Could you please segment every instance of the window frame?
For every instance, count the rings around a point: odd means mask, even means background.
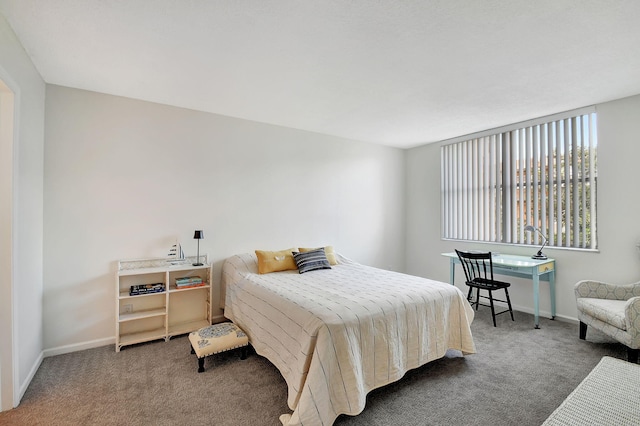
[[[598,251],[597,226],[597,113],[595,105],[513,124],[444,141],[441,145],[441,238],[445,240],[514,245],[541,245],[546,236],[548,246],[553,248]],[[526,225],[537,227],[541,232],[524,232]],[[571,216],[566,218],[567,210]]]

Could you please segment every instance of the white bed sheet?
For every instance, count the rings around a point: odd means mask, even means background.
[[[259,275],[257,271],[257,257],[252,254],[242,254],[228,258],[223,265],[223,285],[225,293],[225,316],[244,329],[257,353],[269,359],[280,371],[288,386],[288,404],[294,413],[282,415],[280,419],[284,425],[331,425],[340,413],[355,415],[364,410],[367,392],[398,380],[409,370],[444,356],[448,349],[456,349],[465,354],[476,353],[470,327],[474,313],[462,292],[450,284],[365,266],[340,257],[340,264],[330,269],[299,274],[296,270]]]

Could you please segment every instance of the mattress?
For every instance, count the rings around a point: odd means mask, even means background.
[[[448,349],[458,350],[465,354],[476,353],[470,327],[474,313],[462,292],[450,284],[362,265],[339,256],[339,264],[329,269],[300,274],[296,271],[257,274],[257,257],[251,253],[231,256],[224,262],[222,280],[225,304],[225,316],[245,330],[257,353],[269,359],[280,371],[288,386],[288,405],[293,412],[284,414],[280,419],[284,425],[331,425],[340,414],[356,415],[364,409],[367,393],[374,389],[399,380],[407,371],[444,356]]]

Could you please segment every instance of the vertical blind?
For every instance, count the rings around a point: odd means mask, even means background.
[[[596,111],[592,108],[506,128],[443,146],[441,150],[441,226],[443,239],[449,239],[537,245],[542,243],[540,234],[524,232],[525,226],[532,225],[548,238],[548,246],[597,249],[596,215],[597,162]]]

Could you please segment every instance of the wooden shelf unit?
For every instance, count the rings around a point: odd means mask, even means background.
[[[124,346],[160,339],[168,340],[172,337],[197,330],[212,323],[212,307],[213,293],[212,266],[209,262],[208,254],[200,255],[201,266],[194,266],[196,256],[188,256],[183,263],[170,262],[165,258],[122,260],[118,261],[118,269],[116,275],[116,353]],[[134,285],[164,283],[165,291],[151,294],[129,295],[130,287]],[[176,287],[176,278],[201,277],[204,285],[180,289]]]

